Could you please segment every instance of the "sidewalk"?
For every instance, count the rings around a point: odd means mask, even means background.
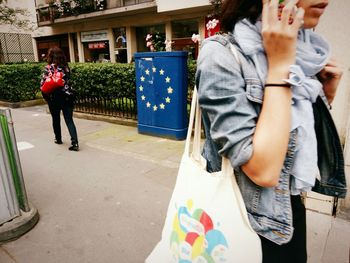
[[[66,127],[62,119],[63,145],[54,145],[50,117],[43,106],[34,107],[12,110],[17,140],[19,144],[23,172],[29,200],[38,208],[41,218],[37,226],[28,233],[17,240],[0,246],[0,263],[7,263],[136,263],[143,262],[159,239],[167,207],[176,178],[177,170],[185,142],[142,135],[138,134],[136,128],[111,124],[103,122],[75,119],[79,136],[81,152],[68,152],[69,141]],[[314,212],[308,211],[308,229],[309,263],[349,263],[350,229],[350,222]]]

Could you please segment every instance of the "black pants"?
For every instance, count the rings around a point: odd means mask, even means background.
[[[305,208],[303,204],[300,195],[297,196],[291,196],[291,200],[293,216],[293,223],[294,231],[292,239],[289,243],[282,245],[278,245],[260,236],[262,244],[263,259],[263,263],[307,263],[306,234],[306,215]]]
[[[56,99],[58,100],[53,100],[48,102],[49,109],[52,117],[52,123],[55,136],[56,140],[61,141],[62,139],[61,131],[60,118],[60,113],[62,110],[64,118],[64,119],[68,129],[71,139],[71,143],[74,144],[78,144],[78,138],[76,128],[73,119],[73,110],[74,106],[72,102],[64,100],[65,99]]]

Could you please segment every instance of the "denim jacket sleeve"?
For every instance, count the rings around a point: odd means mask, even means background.
[[[245,163],[251,158],[253,150],[252,141],[253,135],[255,131],[258,112],[252,101],[248,100],[246,89],[246,83],[239,64],[234,57],[226,43],[213,40],[205,40],[203,44],[197,63],[196,83],[198,88],[199,102],[202,112],[204,123],[209,122],[209,130],[206,130],[206,137],[214,141],[219,154],[229,158],[233,167],[238,167]]]

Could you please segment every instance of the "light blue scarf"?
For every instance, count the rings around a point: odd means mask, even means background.
[[[317,142],[314,127],[314,121],[312,105],[316,100],[317,96],[323,93],[322,84],[317,80],[316,76],[325,66],[329,58],[329,45],[325,40],[311,30],[301,29],[298,36],[296,58],[296,64],[290,66],[290,72],[289,79],[284,81],[289,82],[292,86],[292,121],[291,130],[297,129],[298,135],[294,163],[291,173],[291,194],[295,195],[305,191],[309,191],[314,186],[315,180],[319,175],[319,170],[317,164]],[[234,35],[236,40],[246,56],[250,57],[256,67],[257,72],[262,83],[265,84],[268,70],[267,61],[263,46],[261,31],[261,20],[254,24],[250,23],[246,18],[235,25]]]

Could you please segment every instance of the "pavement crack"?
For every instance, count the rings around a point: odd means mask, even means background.
[[[19,263],[15,258],[8,250],[1,246],[0,245],[0,250],[2,250],[9,258],[13,260],[13,262],[18,263]]]

